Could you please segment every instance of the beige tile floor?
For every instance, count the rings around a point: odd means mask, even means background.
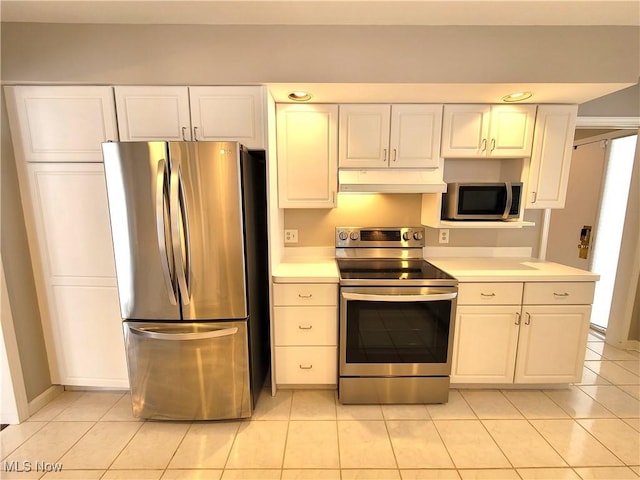
[[[452,390],[449,403],[442,405],[345,406],[338,403],[334,391],[280,390],[275,398],[264,390],[252,420],[216,422],[142,422],[131,417],[129,396],[123,393],[66,391],[21,425],[10,426],[1,432],[0,479],[208,479],[292,479],[325,480],[404,479],[621,479],[640,478],[640,353],[620,350],[604,344],[596,335],[590,336],[582,383],[554,390]],[[61,472],[41,471],[56,468],[56,464],[62,467]]]

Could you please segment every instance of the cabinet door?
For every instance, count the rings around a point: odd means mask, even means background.
[[[538,109],[532,151],[528,185],[528,193],[526,197],[526,208],[564,208],[570,168],[570,164],[577,112],[577,105],[540,105]]]
[[[536,105],[496,105],[491,107],[491,116],[488,152],[489,156],[494,157],[505,157],[510,158],[527,157],[531,156],[536,110]]]
[[[265,149],[265,92],[264,87],[254,86],[245,86],[223,87],[216,86],[212,87],[189,87],[191,114],[194,140],[203,141],[238,141],[250,149]]]
[[[457,309],[454,340],[451,379],[451,383],[513,383],[520,316],[520,306],[459,306]]]
[[[128,387],[128,380],[121,318],[119,312],[118,295],[116,286],[62,285],[54,285],[52,289],[54,310],[52,316],[60,383],[64,385],[119,388]]]
[[[337,129],[338,109],[337,105],[318,104],[314,105],[282,105],[277,105],[278,196],[280,208],[332,208],[336,206],[337,179]]]
[[[48,354],[54,382],[66,385],[105,387],[124,387],[128,385],[120,312],[117,293],[106,190],[102,164],[31,163],[27,170],[34,229],[28,233],[34,236],[34,269],[38,277],[40,302]]]
[[[581,380],[588,332],[591,305],[553,306],[538,306],[524,305],[523,310],[523,316],[518,348],[515,378],[515,383],[566,383],[577,382]]]
[[[15,86],[6,88],[8,110],[14,144],[18,158],[30,162],[102,162],[101,142],[118,140],[115,108],[112,88],[97,86]]]
[[[191,140],[191,129],[188,88],[179,86],[114,86],[120,141],[132,141]]]
[[[487,156],[490,115],[490,105],[445,105],[443,113],[442,139],[441,152],[442,157],[463,158],[483,157]]]
[[[351,105],[340,105],[339,134],[339,166],[347,168],[387,168],[389,163],[390,105],[367,105],[353,104]]]
[[[442,105],[391,105],[390,158],[389,167],[394,168],[438,168],[440,164],[440,142],[442,122]]]

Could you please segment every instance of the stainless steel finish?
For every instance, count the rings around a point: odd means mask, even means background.
[[[167,144],[163,142],[133,142],[129,143],[103,143],[105,176],[108,189],[108,196],[121,315],[125,319],[155,319],[180,320],[180,308],[176,301],[175,293],[176,289],[173,268],[173,252],[167,249],[171,242],[168,224],[168,183],[165,171],[168,160]],[[157,225],[161,217],[163,226]],[[167,279],[167,269],[171,278]]]
[[[251,397],[250,392],[246,321],[213,323],[205,322],[150,323],[124,322],[124,331],[130,377],[133,412],[135,416],[150,419],[193,420],[244,418],[251,416]]]
[[[402,293],[406,290],[403,288],[395,288],[383,289],[389,291],[389,293],[370,294],[368,293],[349,293],[345,292],[341,295],[347,300],[377,301],[380,302],[429,302],[443,300],[451,300],[457,297],[457,292],[447,289],[446,291],[452,293],[439,293],[438,289],[424,288],[420,288],[420,293],[410,294]]]
[[[268,295],[263,287],[268,283],[266,205],[266,161],[262,154],[251,155],[236,142],[128,142],[103,144],[103,152],[119,292],[134,413],[141,418],[181,420],[206,420],[249,417],[264,383],[268,367]]]
[[[448,376],[433,376],[431,377],[341,377],[339,382],[340,402],[347,404],[398,404],[447,403],[450,381]]]
[[[237,334],[238,330],[238,327],[228,328],[211,328],[210,330],[206,330],[206,324],[197,324],[205,331],[189,333],[163,333],[162,330],[166,329],[166,325],[152,327],[148,326],[144,327],[136,327],[130,326],[130,330],[132,334],[139,335],[148,338],[152,338],[162,340],[176,341],[187,340],[195,340],[215,338]]]
[[[167,176],[167,164],[165,159],[160,159],[157,164],[156,185],[156,228],[160,257],[160,264],[165,282],[166,291],[169,296],[169,300],[172,305],[177,305],[177,296],[173,280],[174,276],[173,271],[173,254],[170,254],[167,246],[172,244],[166,240],[169,235],[166,218],[168,209]]]
[[[339,329],[339,368],[341,376],[409,376],[432,375],[448,376],[450,373],[453,344],[454,326],[453,319],[455,319],[457,302],[457,287],[444,288],[418,287],[340,287]],[[422,301],[429,301],[431,295],[446,296],[440,300],[452,300],[451,311],[447,355],[447,362],[442,364],[412,363],[395,364],[383,363],[378,364],[372,363],[363,364],[357,363],[347,363],[346,359],[347,335],[347,302],[350,301],[349,296],[355,296],[359,300],[363,299],[357,295],[368,296],[384,296],[388,298],[395,295],[403,295],[413,298],[422,298]]]
[[[521,182],[505,182],[485,183],[467,182],[461,183],[456,182],[447,184],[447,191],[442,198],[442,219],[465,220],[506,220],[512,218],[518,218],[519,214],[510,214],[509,212],[513,203],[513,186],[520,186],[520,196],[522,199],[523,185]],[[485,186],[490,187],[505,187],[507,194],[507,204],[502,212],[494,214],[462,214],[458,213],[458,205],[460,200],[459,189],[466,186],[477,187]],[[521,204],[519,208],[523,208]]]
[[[177,263],[181,261],[186,264],[185,277],[181,278],[178,267],[178,279],[184,297],[185,287],[191,299],[188,303],[183,301],[183,316],[185,320],[214,319],[238,319],[247,317],[246,286],[243,229],[242,198],[238,144],[230,142],[171,142],[169,146],[172,162],[172,175],[175,171],[179,185],[184,185],[179,200],[183,210],[175,209],[177,213],[181,213],[185,228],[183,235],[177,237],[174,230],[174,251],[183,241],[188,240],[188,249],[179,255],[175,253]]]
[[[512,204],[513,201],[513,197],[512,186],[510,182],[505,182],[506,194],[507,195],[505,208],[502,217],[503,221],[504,220],[508,219]]]
[[[448,394],[457,300],[457,280],[430,266],[426,267],[423,260],[424,227],[370,228],[340,227],[336,229],[336,257],[340,260],[339,347],[339,401],[346,404],[417,403],[442,403],[448,401]],[[373,326],[373,349],[368,352],[365,341],[368,327],[358,324],[362,321]],[[390,340],[376,345],[378,332]],[[403,348],[415,349],[416,355],[406,357]],[[423,302],[441,302],[432,306],[422,305]],[[405,270],[415,272],[413,276],[404,275]],[[361,308],[369,312],[360,318]],[[392,342],[391,338],[398,339],[399,343]]]
[[[394,248],[398,249],[413,248],[421,248],[425,246],[424,237],[424,227],[420,226],[414,227],[392,228],[372,228],[350,227],[336,227],[336,248],[360,248],[364,247],[371,248]],[[378,241],[362,240],[362,231],[372,231],[373,230],[380,232],[387,232],[398,231],[402,241]],[[344,234],[348,234],[346,239]]]

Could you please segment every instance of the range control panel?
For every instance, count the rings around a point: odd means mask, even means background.
[[[425,245],[424,236],[424,227],[336,227],[336,247],[341,248],[411,248],[422,247]]]

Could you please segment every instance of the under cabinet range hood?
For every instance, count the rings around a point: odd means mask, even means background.
[[[389,170],[385,169],[377,170],[362,170],[340,169],[338,173],[339,181],[339,192],[382,193],[439,193],[446,192],[446,185],[442,178],[442,171],[438,169],[426,170]]]

